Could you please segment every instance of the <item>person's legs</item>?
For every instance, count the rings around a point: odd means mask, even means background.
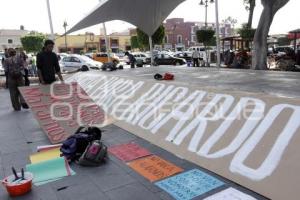
[[[22,107],[22,108],[26,109],[30,108],[29,107],[23,97],[19,90],[20,89],[17,89],[18,93],[18,98],[20,103]],[[17,83],[17,87],[21,87],[25,85],[24,79],[22,78],[20,78]]]
[[[5,72],[5,88],[8,89],[8,72]]]
[[[18,87],[17,85],[17,81],[10,78],[8,78],[8,86],[10,94],[10,95],[12,106],[13,107],[15,111],[19,111],[21,110],[21,106],[19,96],[19,91],[17,87]]]
[[[135,68],[135,66],[134,62],[131,62],[131,68]]]
[[[196,67],[196,60],[197,59],[193,58],[193,67]]]
[[[199,59],[196,59],[196,66],[199,67]]]

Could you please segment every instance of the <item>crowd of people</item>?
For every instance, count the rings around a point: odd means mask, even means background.
[[[5,70],[6,82],[5,87],[9,89],[12,106],[15,111],[20,111],[22,107],[24,109],[28,109],[28,105],[27,105],[18,88],[24,86],[29,86],[30,84],[29,75],[38,76],[40,84],[46,85],[54,83],[56,80],[56,74],[61,82],[63,82],[63,78],[61,74],[60,69],[59,63],[57,55],[53,52],[54,46],[54,42],[51,40],[46,40],[43,48],[37,55],[35,60],[34,58],[28,61],[28,57],[22,49],[16,49],[10,48],[5,50],[5,56],[2,60],[2,64]]]

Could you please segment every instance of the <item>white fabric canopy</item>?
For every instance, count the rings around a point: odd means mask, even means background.
[[[185,0],[102,0],[96,8],[89,14],[68,31],[67,34],[98,24],[109,21],[116,20],[122,20],[130,23],[136,26],[150,36],[154,34],[157,29],[161,24],[176,7]]]

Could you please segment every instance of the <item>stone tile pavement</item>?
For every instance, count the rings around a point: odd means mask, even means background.
[[[77,174],[74,176],[68,177],[61,180],[37,187],[34,186],[32,192],[24,196],[17,198],[10,198],[2,186],[0,188],[0,200],[10,200],[14,199],[21,200],[113,200],[168,200],[173,199],[170,195],[159,188],[131,169],[124,163],[113,156],[109,154],[109,159],[104,165],[94,168],[85,168],[72,164],[71,166]],[[0,95],[0,177],[11,174],[11,165],[19,169],[29,163],[29,155],[35,152],[37,146],[50,144],[47,138],[42,131],[30,111],[14,112],[11,107],[9,98],[9,94],[7,90],[1,89]],[[138,144],[166,160],[186,170],[197,168],[214,176],[226,183],[226,185],[194,199],[202,199],[205,197],[229,187],[234,187],[259,199],[265,199],[265,198],[246,189],[195,165],[177,157],[166,151],[114,125],[103,128],[103,142],[109,146],[133,141]]]

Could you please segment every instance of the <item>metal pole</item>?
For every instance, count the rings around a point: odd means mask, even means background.
[[[65,43],[66,53],[68,53],[67,41],[66,28],[65,26]]]
[[[206,0],[205,3],[205,29],[207,29],[207,25],[209,24],[207,24],[208,18],[208,0]]]
[[[106,25],[107,24],[103,23],[104,34],[105,38],[106,52],[108,56],[108,62],[112,61],[111,60],[110,55],[110,50],[109,46],[110,48],[109,39],[107,35]]]
[[[150,49],[151,63],[151,67],[154,63],[154,59],[153,50],[153,43],[152,38],[153,37],[149,36],[149,43]]]
[[[215,4],[216,20],[216,35],[217,51],[217,67],[220,68],[221,64],[221,58],[220,51],[221,53],[220,46],[220,35],[219,20],[219,15],[218,0],[215,0]]]
[[[53,27],[52,18],[51,14],[50,1],[48,0],[46,0],[47,4],[48,13],[50,28],[51,32],[50,39],[54,40],[55,38]]]

